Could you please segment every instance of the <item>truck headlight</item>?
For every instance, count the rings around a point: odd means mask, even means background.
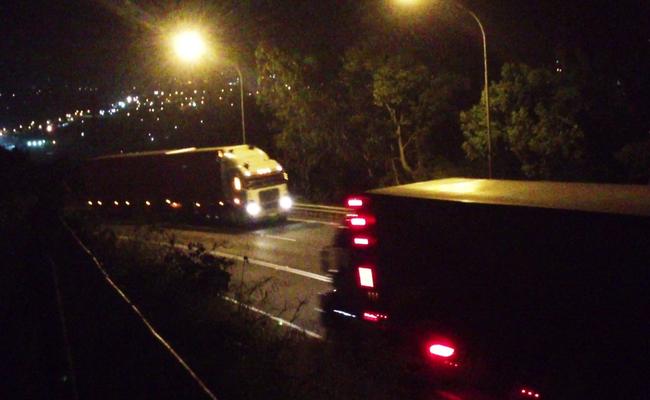
[[[292,207],[293,203],[292,198],[288,196],[284,196],[280,198],[279,203],[280,207],[284,210],[288,210]]]
[[[246,205],[246,210],[249,215],[254,217],[260,214],[261,210],[261,209],[260,205],[254,202],[251,202]]]

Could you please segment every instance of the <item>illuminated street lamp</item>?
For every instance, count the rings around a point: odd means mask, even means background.
[[[194,63],[200,60],[206,52],[206,45],[200,33],[196,31],[183,31],[174,36],[173,41],[173,46],[177,55],[183,62]]]
[[[196,63],[203,59],[207,51],[207,45],[202,35],[197,30],[187,30],[180,32],[173,36],[172,41],[173,49],[180,60],[185,63],[192,64]],[[244,101],[244,84],[243,75],[237,64],[231,63],[237,73],[239,78],[240,96],[241,123],[242,137],[243,144],[246,144],[245,114]]]
[[[456,6],[469,14],[475,21],[477,23],[482,35],[484,70],[485,109],[487,133],[488,161],[488,176],[491,180],[493,174],[492,159],[492,146],[490,120],[490,110],[489,87],[488,70],[486,34],[483,25],[477,15],[460,3],[453,0],[450,1]],[[414,6],[419,4],[423,0],[394,0],[398,5],[405,6]]]

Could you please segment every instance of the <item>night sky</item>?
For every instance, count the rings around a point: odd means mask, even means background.
[[[3,39],[0,43],[0,91],[18,90],[33,86],[89,85],[108,90],[127,84],[137,76],[141,65],[152,62],[152,55],[158,51],[154,41],[155,27],[170,16],[189,10],[209,23],[218,24],[231,44],[250,58],[256,41],[269,35],[282,39],[283,33],[288,43],[314,42],[321,46],[339,46],[362,32],[355,31],[358,15],[354,10],[360,1],[314,0],[289,1],[269,0],[186,2],[144,1],[138,2],[98,0],[26,1],[4,1],[0,7]],[[489,50],[494,69],[504,62],[517,61],[552,67],[559,49],[571,50],[577,48],[587,53],[590,61],[616,78],[639,84],[646,84],[650,57],[649,7],[643,1],[625,1],[605,2],[581,0],[564,0],[526,1],[504,0],[491,1],[473,0],[465,3],[482,18],[487,30]],[[452,21],[439,19],[437,15],[431,15],[424,21],[428,29],[436,30],[437,24],[449,24],[459,32],[458,44],[479,38],[474,22],[466,16]]]

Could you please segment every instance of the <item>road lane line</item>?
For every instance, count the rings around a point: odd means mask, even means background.
[[[247,258],[248,263],[276,270],[290,273],[306,277],[312,279],[328,283],[332,283],[332,278],[322,275],[294,268],[284,265],[280,265],[265,261],[251,258]],[[237,260],[243,262],[245,257],[214,250],[212,251],[208,251],[209,254],[226,258]],[[170,242],[162,241],[146,241],[159,245],[168,245]],[[117,235],[118,239],[134,240],[133,238],[126,235]],[[174,247],[185,249],[187,249],[187,245],[176,243],[175,242]]]
[[[314,220],[295,218],[290,218],[287,220],[294,222],[299,222],[310,223],[327,225],[332,226],[339,226],[342,224],[334,222],[329,222]]]
[[[220,297],[225,300],[232,303],[243,307],[248,310],[258,313],[275,321],[282,326],[287,326],[292,329],[298,330],[308,336],[316,339],[323,340],[323,336],[315,332],[302,327],[298,325],[250,305],[241,302],[235,299],[225,295],[221,295]],[[215,251],[211,251],[210,254],[217,255],[228,258],[233,258],[243,260],[243,257]],[[117,238],[119,239],[134,240],[130,237],[125,235],[118,235]],[[169,242],[155,241],[147,241],[147,242],[166,245]],[[179,244],[174,244],[174,247],[186,249],[187,246]],[[294,271],[298,271],[311,274],[305,271],[296,270],[289,267],[285,267]],[[258,263],[253,261],[249,258],[249,263]],[[273,263],[261,262],[265,264],[274,265]],[[322,278],[327,278],[331,282],[331,278],[320,276]],[[283,266],[275,266],[279,268]],[[259,265],[266,266],[266,265],[259,264]]]
[[[222,296],[222,298],[234,304],[239,305],[251,311],[258,313],[267,317],[277,322],[282,326],[287,326],[291,328],[299,331],[310,337],[322,340],[323,336],[315,332],[309,330],[279,317],[273,315],[255,307],[241,302],[233,298],[226,296]]]
[[[296,239],[283,237],[274,235],[270,235],[262,233],[257,233],[255,234],[262,237],[266,237],[274,239],[288,241],[295,242],[298,240]]]
[[[331,283],[333,281],[330,277],[306,271],[298,269],[283,265],[280,265],[265,261],[251,258],[247,258],[249,263],[272,269],[299,275],[327,283]],[[239,261],[244,261],[244,256],[235,255],[218,251],[209,251],[209,254],[220,256],[226,258],[235,259]]]

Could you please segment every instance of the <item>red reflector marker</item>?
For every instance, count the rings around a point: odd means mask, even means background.
[[[528,397],[532,398],[533,397],[538,399],[539,397],[540,399],[540,394],[529,389],[525,388],[521,389],[521,394]]]
[[[359,283],[362,287],[374,288],[373,270],[371,268],[365,267],[358,267]]]
[[[367,321],[373,322],[377,322],[381,320],[385,320],[389,318],[387,315],[374,312],[364,312],[363,315],[363,319]]]
[[[363,319],[369,321],[373,322],[377,322],[379,320],[379,316],[375,314],[367,312],[364,312],[363,317]]]
[[[446,358],[450,357],[455,353],[455,349],[451,347],[445,345],[439,344],[434,344],[429,347],[429,353],[437,356]]]

